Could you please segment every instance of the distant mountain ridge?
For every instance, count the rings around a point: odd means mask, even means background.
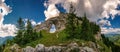
[[[4,43],[9,39],[10,40],[14,38],[12,36],[8,36],[6,37],[0,37],[0,45],[6,44]]]

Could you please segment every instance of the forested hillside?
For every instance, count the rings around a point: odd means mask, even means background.
[[[24,48],[28,46],[30,46],[34,47],[39,44],[44,44],[46,46],[55,46],[53,45],[60,46],[65,46],[67,49],[68,44],[73,43],[71,42],[77,43],[79,47],[83,46],[82,48],[86,48],[84,46],[86,46],[91,49],[95,51],[96,52],[100,51],[100,52],[104,51],[102,52],[108,52],[112,51],[114,52],[119,51],[119,46],[116,45],[107,38],[102,35],[102,38],[100,32],[100,28],[96,23],[92,22],[89,21],[86,16],[82,17],[78,17],[74,14],[72,13],[68,13],[70,14],[63,14],[66,16],[63,20],[65,21],[61,22],[60,21],[61,20],[57,20],[57,18],[60,19],[60,17],[51,18],[50,20],[44,22],[43,24],[35,26],[32,26],[31,22],[29,21],[31,20],[27,20],[27,26],[25,26],[25,23],[24,23],[22,18],[19,18],[17,26],[18,26],[18,30],[17,34],[16,32],[17,36],[15,36],[13,40],[8,40],[7,43],[0,48],[2,52],[12,51],[10,50],[13,49],[15,51],[17,50],[12,48],[11,49],[11,46],[17,44],[15,47],[20,47],[21,52],[23,47]],[[58,25],[54,27],[57,28],[56,32],[54,33],[49,33],[49,29],[51,28],[45,29],[44,29],[45,27],[46,28],[45,24],[50,24],[48,23],[48,21],[50,22],[50,21],[53,23],[50,23],[51,24],[57,24],[57,22],[58,22],[59,22],[60,26]],[[42,29],[40,31],[38,27],[42,27],[44,28]],[[58,26],[61,27],[66,27],[64,28],[58,28]],[[55,20],[58,21],[55,23],[52,22],[54,22],[55,22]],[[76,50],[77,49],[73,50],[76,51]],[[64,23],[66,24],[61,24]],[[50,26],[46,26],[48,27]],[[37,30],[36,28],[37,26]],[[60,47],[59,49],[61,49]],[[62,30],[59,30],[60,29]],[[58,30],[60,31],[57,31]],[[94,47],[91,47],[92,46]]]

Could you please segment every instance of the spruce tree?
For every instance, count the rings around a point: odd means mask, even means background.
[[[86,16],[82,18],[84,19],[83,20],[81,25],[82,25],[81,35],[80,38],[87,41],[94,41],[95,40],[91,29],[93,28],[91,28],[92,24],[91,26],[90,23]]]
[[[24,23],[21,17],[20,17],[18,21],[16,22],[18,23],[17,26],[19,30],[24,30]]]
[[[71,39],[71,38],[75,38],[75,23],[74,25],[75,16],[74,11],[72,3],[70,6],[70,10],[68,15],[66,27],[66,33],[69,35],[67,37]]]
[[[29,35],[33,32],[33,28],[31,23],[29,19],[27,21],[26,31],[27,29],[27,34]]]
[[[23,35],[24,29],[24,23],[22,19],[23,18],[19,18],[17,22],[17,27],[18,29],[17,36],[15,36],[14,41],[16,43],[21,44],[22,39],[23,41],[24,33]]]

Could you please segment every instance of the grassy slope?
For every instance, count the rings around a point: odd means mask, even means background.
[[[67,35],[66,33],[65,35],[65,30],[62,30],[64,31],[53,33],[49,33],[45,31],[42,31],[43,37],[33,42],[27,44],[27,46],[31,46],[34,47],[38,44],[44,44],[46,46],[50,46],[62,44],[62,45],[66,45],[70,43],[71,42],[75,41],[76,42],[81,46],[83,42],[86,46],[89,44],[89,41],[80,40],[74,39],[70,40],[66,39]],[[102,48],[100,49],[102,49],[106,52],[110,52],[110,48],[109,48],[101,41],[97,41],[97,45],[98,43]],[[58,39],[57,37],[58,34]]]
[[[49,33],[43,30],[42,33],[43,37],[37,40],[27,44],[27,45],[35,47],[34,46],[38,45],[36,44],[41,44],[39,43],[46,45],[46,46],[57,45],[61,43],[65,43],[70,42],[65,39],[67,35],[63,32],[66,32],[64,30],[60,32],[53,33]]]
[[[67,37],[67,33],[66,35],[65,30],[59,31],[61,32],[51,33],[47,32],[43,30],[42,33],[43,37],[37,40],[27,44],[27,45],[24,46],[30,46],[34,47],[38,44],[44,44],[46,46],[61,45],[62,46],[72,43],[70,42],[77,42],[80,46],[83,42],[84,43],[88,44],[88,42],[83,40],[78,39],[80,40],[76,39],[68,39],[70,40],[66,39]]]
[[[117,45],[120,46],[120,35],[114,35],[116,36],[109,37],[109,40],[113,42]]]
[[[97,44],[99,44],[101,48],[99,49],[102,51],[107,52],[111,52],[111,49],[106,46],[102,41],[97,41]]]
[[[86,46],[89,45],[90,42],[88,41],[80,40],[74,39],[70,40],[66,39],[67,35],[65,32],[65,30],[61,31],[62,32],[50,33],[43,30],[42,32],[43,36],[42,38],[38,39],[37,40],[27,44],[22,47],[30,46],[34,47],[38,44],[45,44],[43,45],[48,46],[61,45],[59,44],[63,45],[63,46],[68,44],[74,41],[76,42],[81,46],[83,42]],[[106,52],[110,52],[110,49],[107,47],[106,46],[102,41],[98,41],[97,44],[98,44],[102,47],[102,51],[103,50]],[[9,51],[10,47],[11,46],[7,46],[4,51],[7,52],[5,51]],[[57,36],[58,34],[58,38]]]

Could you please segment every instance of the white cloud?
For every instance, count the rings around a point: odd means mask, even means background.
[[[107,0],[105,4],[103,6],[104,10],[102,16],[103,14],[103,17],[109,18],[109,14],[113,15],[112,16],[112,18],[113,20],[115,16],[113,16],[120,12],[119,10],[115,10],[117,7],[119,3],[120,5],[120,1],[118,0]],[[106,13],[106,14],[105,15],[105,13]]]
[[[0,0],[0,11],[1,9],[0,14],[0,37],[13,36],[17,35],[15,34],[17,30],[16,26],[12,24],[3,24],[4,16],[11,12],[10,7],[5,4],[4,1],[6,0]]]
[[[32,25],[34,26],[42,24],[40,23],[42,22],[37,22],[33,20],[30,20]]]
[[[102,26],[111,26],[111,25],[110,21],[102,19],[102,20],[99,21],[99,25]]]
[[[111,13],[112,19],[114,19],[116,14],[119,14],[120,16],[120,10],[116,10],[116,9],[118,5],[119,3],[120,5],[120,1],[118,0],[47,0],[47,2],[46,0],[44,4],[47,8],[48,7],[49,10],[49,6],[52,4],[56,5],[60,5],[61,3],[61,7],[63,7],[66,11],[68,14],[70,11],[70,5],[72,4],[75,10],[75,14],[80,17],[84,16],[85,13],[86,15],[90,21],[96,22],[100,24],[101,26],[108,25],[106,26],[111,26],[111,24],[109,20],[107,19],[111,18],[109,16]],[[109,30],[110,29],[105,29],[106,30],[101,30],[107,32],[108,32],[110,31]],[[114,32],[119,30],[113,29],[114,30],[109,32],[111,32]],[[56,6],[54,6],[55,10],[57,10]],[[102,19],[99,21],[97,20]],[[45,15],[47,14],[46,12]],[[50,16],[52,17],[51,14]],[[101,28],[103,29],[105,28]]]
[[[39,25],[42,23],[40,22],[36,23]]]
[[[17,29],[15,25],[11,24],[4,24],[6,25],[2,25],[0,28],[0,37],[12,36],[16,36],[16,34],[15,34],[17,31]]]
[[[59,16],[59,12],[60,14],[59,10],[55,7],[55,4],[50,4],[48,7],[48,9],[44,11],[45,17],[46,15],[46,20],[51,18],[54,17]]]
[[[37,26],[35,25],[41,24],[41,22],[37,22],[31,19],[30,21],[32,25],[33,26]],[[23,20],[25,24],[25,28],[27,25],[27,20],[29,19],[23,19]]]
[[[4,1],[5,0],[0,0],[0,11],[1,9],[0,14],[0,25],[2,25],[4,18],[4,16],[11,12],[10,7],[5,4]]]
[[[33,20],[31,20],[31,24],[34,26],[38,24]]]
[[[108,27],[110,28],[102,27],[101,28],[101,33],[104,34],[120,34],[120,28],[114,28]]]
[[[98,19],[107,18],[108,19],[109,18],[109,14],[112,14],[113,18],[112,16],[113,19],[115,14],[116,15],[118,13],[120,13],[120,11],[118,10],[114,10],[118,7],[117,6],[120,2],[119,0],[47,0],[49,1],[45,1],[45,3],[44,3],[46,7],[48,7],[49,10],[49,6],[52,4],[57,5],[57,4],[61,4],[61,5],[66,11],[67,12],[69,13],[70,11],[69,12],[70,6],[70,4],[72,4],[75,10],[75,13],[76,15],[81,17],[82,15],[83,17],[86,12],[86,15],[90,21],[98,22],[97,21]],[[57,10],[56,6],[55,8],[54,6],[55,10]],[[45,16],[47,16],[48,18],[49,14],[48,17],[46,14],[45,12]]]

